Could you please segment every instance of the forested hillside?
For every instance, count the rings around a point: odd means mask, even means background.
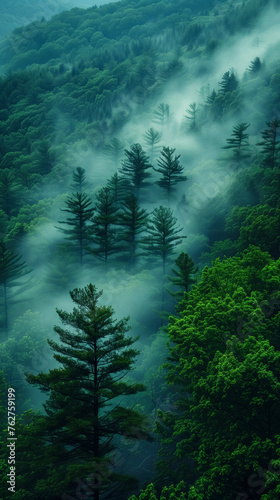
[[[1,0],[0,9],[1,20],[0,35],[1,36],[11,32],[16,28],[20,26],[26,26],[32,22],[41,20],[43,18],[47,20],[59,12],[76,7],[83,8],[87,8],[95,5],[99,6],[105,4],[110,3],[110,0],[80,0],[76,2],[75,0],[13,0],[13,2],[6,0]]]
[[[0,45],[0,332],[1,456],[0,499],[12,494],[14,500],[104,500],[277,500],[280,490],[280,331],[280,137],[279,1],[123,0],[106,5],[73,9],[42,17],[2,38]],[[20,4],[17,13],[32,8],[32,1]]]

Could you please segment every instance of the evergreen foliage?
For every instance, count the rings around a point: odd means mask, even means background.
[[[135,195],[131,194],[126,197],[121,206],[120,220],[119,224],[123,227],[122,237],[123,241],[128,245],[129,254],[133,262],[136,255],[136,250],[138,242],[138,235],[145,231],[148,215],[146,210],[141,208]]]
[[[280,125],[280,120],[275,117],[270,122],[266,122],[268,128],[262,132],[262,136],[263,140],[257,144],[263,147],[261,151],[263,155],[263,165],[273,168],[277,163],[279,151],[278,129]]]
[[[255,57],[254,60],[252,60],[248,68],[248,70],[250,73],[254,74],[258,73],[261,69],[262,65],[259,57]]]
[[[143,135],[146,144],[149,149],[150,158],[153,163],[154,155],[158,152],[159,148],[158,144],[160,143],[162,137],[162,133],[157,130],[153,127],[151,127],[145,132],[144,137]]]
[[[14,253],[8,249],[3,241],[0,241],[0,277],[2,312],[2,327],[6,333],[10,326],[9,314],[10,302],[14,296],[26,290],[26,283],[21,279],[30,272],[19,254]],[[15,288],[15,293],[13,294],[11,289]]]
[[[220,90],[218,91],[222,94],[225,94],[229,92],[232,92],[237,89],[238,85],[238,82],[235,75],[233,71],[227,71],[223,76],[221,82],[219,82]]]
[[[222,148],[225,149],[232,149],[234,154],[234,158],[238,163],[242,160],[250,156],[249,149],[249,144],[248,139],[249,135],[245,131],[249,128],[250,124],[246,123],[242,123],[233,127],[232,137],[227,139],[227,145]]]
[[[174,276],[168,277],[168,278],[173,285],[181,289],[175,292],[168,290],[170,294],[177,298],[177,300],[184,298],[185,292],[188,292],[190,285],[195,283],[196,279],[192,277],[198,270],[198,266],[196,266],[193,260],[186,252],[182,252],[179,256],[175,261],[177,269],[171,268]]]
[[[141,240],[141,246],[147,255],[151,254],[161,259],[163,275],[165,274],[166,266],[168,258],[171,256],[177,246],[187,237],[179,235],[183,228],[178,227],[177,220],[173,215],[172,209],[160,206],[153,211],[149,218],[147,226],[147,236],[144,236]]]
[[[64,221],[57,221],[61,224],[69,226],[71,228],[58,227],[59,231],[66,235],[67,240],[71,240],[73,248],[78,254],[80,264],[82,267],[84,254],[89,241],[89,223],[93,216],[94,211],[91,198],[84,193],[77,192],[66,200],[67,209],[60,209],[64,212],[70,213],[73,217],[69,217]],[[79,178],[79,184],[83,181]]]
[[[60,363],[60,367],[38,375],[27,375],[28,382],[39,387],[48,397],[45,407],[46,415],[42,416],[34,430],[37,436],[44,437],[48,443],[43,449],[43,459],[46,466],[51,459],[52,466],[57,467],[56,477],[60,481],[56,484],[37,477],[37,484],[43,492],[47,486],[49,495],[75,494],[76,477],[83,481],[91,481],[93,499],[98,500],[103,491],[114,490],[117,483],[127,482],[128,478],[111,471],[113,457],[112,453],[115,447],[114,439],[117,435],[134,437],[144,425],[144,418],[136,411],[121,405],[122,398],[144,390],[143,384],[127,382],[126,375],[133,367],[138,351],[132,347],[136,340],[125,335],[128,330],[128,317],[118,321],[113,318],[113,311],[110,306],[98,305],[102,292],[98,292],[95,286],[90,284],[82,289],[75,289],[69,293],[75,305],[72,312],[57,310],[60,319],[65,328],[58,326],[54,327],[60,341],[48,340],[49,344],[54,352],[54,358]]]
[[[149,171],[153,166],[149,163],[149,158],[142,148],[140,144],[136,143],[131,146],[130,150],[125,150],[126,157],[122,164],[121,172],[131,183],[131,184],[138,194],[141,187],[145,184],[145,180],[151,175]]]
[[[182,155],[175,155],[175,148],[163,147],[161,155],[157,161],[159,167],[153,169],[163,175],[157,183],[160,187],[164,188],[167,192],[168,198],[169,199],[171,191],[175,184],[188,180],[186,176],[181,174],[184,172],[184,167],[180,164],[179,160]]]
[[[86,177],[85,169],[81,167],[77,167],[75,171],[73,172],[72,177],[72,184],[71,186],[74,191],[81,194],[87,188],[88,184]]]
[[[269,45],[264,30],[274,26],[279,6],[274,1],[188,0],[126,0],[84,10],[79,8],[20,27],[0,41],[0,210],[2,325],[10,334],[1,342],[0,359],[6,382],[0,373],[0,415],[5,416],[6,384],[17,389],[17,486],[13,500],[71,500],[79,498],[125,500],[134,493],[133,499],[174,500],[274,500],[279,498],[279,347],[279,255],[279,109],[280,75],[278,40]],[[45,339],[58,294],[64,301],[66,291],[80,285],[85,277],[105,288],[103,297],[93,285],[71,291],[75,306],[71,314],[58,310],[63,325],[54,329],[60,340],[49,340],[56,357],[51,359]],[[135,371],[131,370],[136,353],[133,339],[127,336],[127,320],[113,320],[112,309],[102,305],[108,297],[124,315],[131,313],[133,327],[141,337],[141,356]],[[0,498],[7,497],[7,461],[1,458]],[[36,292],[29,287],[24,260],[32,263],[37,283]],[[6,14],[13,6],[2,0],[2,30],[13,22]],[[234,168],[225,170],[217,158],[222,146]],[[7,452],[6,424],[0,428],[0,448],[3,458]],[[144,424],[147,418],[157,433],[153,444],[138,441],[151,439]],[[27,21],[23,13],[31,1],[15,0],[18,16]],[[188,165],[188,183],[183,183],[185,175],[175,148],[181,151],[183,164]],[[61,208],[66,218],[59,223],[60,236],[53,227]],[[162,328],[161,318],[171,314],[167,346],[167,327]],[[248,42],[257,24],[260,32],[248,50]],[[95,183],[93,192],[88,185],[82,164]],[[242,58],[230,57],[235,47],[241,47]],[[42,308],[44,326],[34,320]],[[134,474],[141,480],[142,491],[137,490]],[[261,45],[262,57],[250,60]],[[25,379],[26,369],[32,372],[30,386]],[[169,284],[177,304],[165,292]],[[44,414],[33,412],[45,403]],[[217,66],[223,77],[215,81]],[[159,198],[168,201],[170,208],[164,207]],[[230,59],[236,67],[227,70]],[[140,391],[143,380],[148,391]],[[94,385],[97,371],[100,385]],[[228,139],[225,130],[233,130]]]
[[[166,103],[160,103],[154,111],[154,122],[163,126],[165,125],[168,126],[172,118],[172,114],[170,111],[170,105]]]
[[[186,113],[188,113],[184,116],[188,119],[186,120],[190,120],[189,125],[189,130],[192,131],[196,131],[198,127],[197,122],[197,116],[199,109],[196,103],[195,102],[191,104],[190,104],[189,108],[186,109]]]
[[[114,198],[108,187],[100,189],[96,196],[96,201],[94,206],[95,214],[92,220],[92,223],[89,230],[90,240],[93,244],[93,247],[88,248],[89,253],[100,258],[106,262],[107,262],[109,255],[117,251],[118,247],[117,245],[118,241],[114,227],[117,223],[118,219],[117,215],[118,209],[115,203]]]

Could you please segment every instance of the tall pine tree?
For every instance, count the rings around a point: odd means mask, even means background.
[[[1,300],[3,321],[2,322],[4,330],[7,332],[10,326],[9,317],[9,307],[15,293],[18,294],[26,290],[25,284],[22,278],[30,272],[19,254],[14,253],[8,249],[3,241],[0,241],[0,278]],[[12,289],[15,288],[15,292],[13,295]],[[28,284],[26,288],[30,288]]]
[[[123,229],[122,235],[122,239],[128,247],[129,253],[131,257],[132,261],[134,261],[136,255],[136,251],[138,240],[138,235],[145,230],[148,217],[147,210],[140,208],[136,195],[130,194],[132,195],[127,196],[122,205],[122,209],[120,213],[120,217],[119,222]]]
[[[121,173],[131,182],[133,187],[136,191],[138,193],[140,189],[144,184],[145,180],[151,175],[149,171],[153,166],[149,163],[149,158],[142,148],[140,144],[136,143],[131,146],[130,150],[125,150],[126,159],[122,163]]]
[[[231,149],[234,154],[234,158],[238,164],[241,160],[250,156],[248,139],[249,135],[245,131],[249,128],[250,124],[246,123],[241,123],[234,127],[233,128],[233,133],[231,134],[231,138],[226,139],[227,145],[222,148],[225,149]]]
[[[167,260],[173,253],[177,245],[181,243],[186,236],[178,235],[183,230],[177,226],[177,220],[174,216],[170,208],[160,206],[153,211],[149,218],[147,226],[147,236],[144,236],[141,240],[141,246],[144,250],[146,255],[150,256],[154,256],[160,259],[162,263],[162,269],[164,275],[165,273]]]
[[[77,491],[77,483],[86,487],[92,499],[99,500],[102,492],[121,490],[123,485],[129,482],[129,478],[114,471],[113,453],[116,448],[115,437],[120,436],[138,438],[147,437],[144,417],[134,410],[123,406],[123,399],[144,390],[143,385],[126,380],[127,374],[132,370],[135,359],[139,352],[132,346],[137,339],[127,336],[128,326],[128,318],[117,320],[113,318],[114,312],[110,306],[98,305],[102,292],[98,292],[94,285],[90,284],[84,288],[74,290],[69,293],[75,305],[72,312],[57,310],[60,319],[65,328],[58,326],[53,327],[59,337],[59,341],[47,340],[54,353],[54,358],[61,365],[45,374],[27,375],[28,382],[39,387],[49,397],[44,405],[46,413],[37,423],[32,432],[47,444],[39,451],[41,462],[34,465],[35,471],[43,465],[50,475],[40,478],[33,474],[38,492],[48,491],[49,498],[74,498]],[[55,482],[51,475],[55,468]],[[34,449],[35,455],[39,452]]]
[[[80,265],[82,266],[86,247],[87,247],[89,240],[89,224],[94,212],[91,198],[84,193],[77,193],[71,195],[66,201],[67,209],[60,209],[64,212],[71,214],[65,221],[57,221],[61,224],[68,226],[70,228],[58,227],[59,231],[63,233],[67,239],[71,241],[71,246],[78,255]]]
[[[92,223],[90,227],[90,240],[93,244],[93,247],[88,247],[89,253],[98,257],[107,262],[109,255],[115,252],[118,248],[118,239],[116,233],[115,227],[118,222],[118,208],[115,203],[114,197],[108,186],[100,189],[96,196],[95,209],[95,214],[92,220]]]
[[[163,147],[160,158],[157,160],[158,168],[154,168],[154,170],[162,174],[162,177],[156,183],[167,191],[168,199],[169,201],[171,191],[175,184],[179,182],[186,181],[187,177],[183,175],[184,167],[180,164],[179,160],[181,155],[175,155],[175,148]]]

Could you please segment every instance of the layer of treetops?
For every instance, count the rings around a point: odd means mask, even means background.
[[[189,0],[123,0],[102,6],[67,11],[16,29],[0,41],[0,414],[0,498],[7,498],[9,465],[6,438],[16,438],[16,486],[11,491],[14,500],[276,500],[280,494],[280,76],[279,42],[273,39],[264,52],[256,31],[262,19],[268,30],[279,17],[279,1]],[[241,39],[240,66],[233,68],[227,54],[236,41]],[[7,388],[15,389],[17,410],[8,412]]]

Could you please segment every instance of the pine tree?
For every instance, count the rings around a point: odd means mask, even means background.
[[[198,128],[197,123],[197,116],[199,109],[196,103],[195,102],[191,104],[190,104],[189,108],[186,109],[186,113],[185,118],[186,118],[191,121],[190,122],[189,126],[189,130],[195,132],[197,129]]]
[[[158,151],[159,147],[158,145],[161,140],[162,136],[162,133],[161,133],[154,128],[152,127],[145,132],[144,137],[143,135],[146,144],[149,149],[150,159],[151,157],[151,162],[153,162],[154,156],[157,151]]]
[[[177,220],[173,215],[171,209],[160,206],[159,208],[155,208],[149,218],[147,226],[147,235],[141,239],[141,246],[144,250],[145,254],[149,256],[153,255],[156,257],[161,259],[162,263],[162,269],[164,275],[165,273],[166,265],[168,257],[170,257],[174,251],[177,245],[181,243],[186,236],[178,236],[182,229],[177,226]]]
[[[250,153],[248,152],[249,146],[248,137],[250,136],[245,132],[251,124],[245,123],[241,123],[233,128],[232,137],[227,139],[226,140],[228,144],[222,148],[225,149],[232,149],[233,151],[235,160],[239,163],[241,159],[244,159],[250,156]]]
[[[123,201],[127,194],[131,189],[131,185],[128,179],[116,172],[107,182],[106,186],[109,190],[113,197],[115,205],[119,207],[122,201]]]
[[[263,165],[273,168],[276,164],[278,158],[279,150],[278,129],[280,125],[280,120],[275,117],[270,122],[266,122],[268,128],[262,132],[263,141],[256,144],[262,146],[262,152],[264,156],[263,159]]]
[[[248,68],[248,71],[251,73],[255,74],[257,73],[261,70],[262,64],[259,57],[255,57],[254,60],[252,60]]]
[[[119,224],[125,229],[122,234],[122,238],[128,246],[129,250],[132,260],[134,260],[136,255],[137,239],[138,235],[145,230],[148,217],[147,211],[145,209],[141,209],[138,203],[137,197],[132,194],[127,196],[121,206],[122,210],[120,214]]]
[[[114,138],[109,141],[111,142],[106,143],[104,147],[104,155],[110,158],[116,167],[118,166],[121,157],[124,151],[124,143],[118,139]]]
[[[84,192],[88,185],[88,183],[86,179],[86,176],[85,169],[79,166],[79,168],[78,166],[74,172],[73,171],[72,180],[73,182],[71,186],[74,191],[75,192],[80,193]]]
[[[170,111],[170,106],[166,103],[160,103],[154,111],[154,122],[159,124],[163,126],[165,125],[169,125],[170,121],[171,121],[172,115]]]
[[[229,71],[225,73],[224,74],[221,82],[219,82],[220,87],[220,91],[218,91],[222,94],[225,94],[229,92],[232,92],[237,89],[238,85],[238,82],[233,71]]]
[[[2,241],[0,241],[0,276],[1,298],[1,302],[3,313],[3,327],[6,333],[9,329],[10,324],[9,319],[9,306],[12,300],[13,296],[17,295],[30,287],[30,284],[26,284],[21,278],[25,277],[30,272],[19,254],[14,253],[7,249],[6,244]],[[16,288],[13,295],[11,288]]]
[[[184,168],[179,161],[181,155],[174,155],[176,148],[164,147],[161,152],[161,157],[157,161],[159,168],[154,168],[154,170],[162,174],[162,176],[158,182],[157,180],[158,185],[166,190],[168,195],[168,201],[173,186],[179,182],[187,181],[187,176],[182,175]]]
[[[92,205],[92,201],[90,197],[84,193],[77,193],[67,198],[66,203],[67,209],[61,209],[61,211],[69,213],[73,216],[68,218],[64,221],[59,221],[57,222],[71,227],[69,229],[58,227],[59,231],[66,235],[66,239],[71,240],[73,249],[78,253],[80,265],[83,266],[83,259],[87,245],[89,241],[89,224],[94,212]]]
[[[198,266],[196,266],[193,260],[186,252],[182,252],[179,256],[175,261],[177,269],[171,268],[174,275],[173,277],[168,276],[169,281],[175,286],[180,288],[180,290],[175,292],[168,290],[170,294],[175,297],[179,300],[184,297],[184,293],[188,291],[190,285],[196,282],[196,279],[191,276],[198,272]]]
[[[40,175],[45,175],[51,172],[51,171],[55,164],[55,156],[53,152],[50,147],[50,144],[46,141],[42,141],[37,150],[36,157],[36,172],[42,174]]]
[[[20,193],[19,186],[14,174],[8,169],[3,169],[0,174],[0,205],[1,209],[5,212],[9,219],[16,211],[20,203]]]
[[[211,106],[214,102],[217,96],[217,94],[215,90],[213,90],[207,98],[206,100],[206,104],[207,106]]]
[[[129,317],[118,321],[113,316],[115,311],[109,306],[97,304],[103,292],[98,292],[94,285],[90,284],[84,288],[77,288],[69,293],[75,305],[72,312],[57,310],[60,320],[67,327],[55,326],[54,331],[58,334],[60,342],[47,340],[54,353],[54,358],[61,366],[48,372],[35,375],[27,375],[28,382],[40,388],[49,397],[44,405],[46,413],[37,424],[33,432],[47,443],[42,450],[46,468],[50,470],[50,463],[55,470],[56,481],[51,477],[43,478],[37,477],[37,488],[48,490],[49,498],[72,498],[77,490],[77,483],[87,486],[91,498],[98,500],[104,490],[109,495],[111,489],[121,488],[128,478],[114,472],[114,462],[113,453],[116,448],[116,436],[147,438],[144,417],[135,410],[122,406],[124,398],[144,390],[143,384],[128,382],[126,376],[132,370],[135,359],[139,352],[132,347],[137,339],[127,336]]]
[[[117,251],[118,249],[118,239],[114,227],[118,222],[118,208],[115,203],[114,198],[108,187],[105,187],[100,189],[96,196],[96,201],[94,206],[95,210],[95,214],[92,220],[92,224],[90,227],[90,239],[94,246],[87,249],[90,253],[102,259],[107,262],[109,255]]]
[[[131,146],[130,150],[125,150],[126,159],[122,163],[121,173],[130,181],[134,189],[138,192],[143,185],[145,180],[150,176],[149,170],[153,167],[149,162],[149,158],[142,148],[140,144],[136,143]]]

